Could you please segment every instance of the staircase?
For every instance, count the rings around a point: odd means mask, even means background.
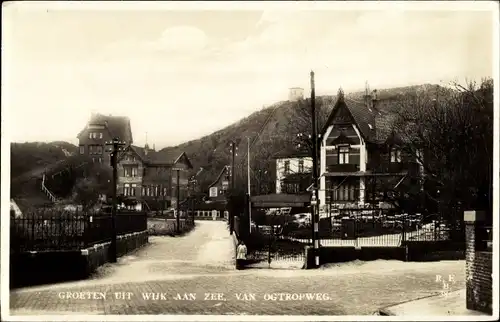
[[[45,184],[46,176],[47,175],[43,174],[41,186],[41,190],[48,198],[52,203],[56,203],[57,199],[51,191],[47,188]]]
[[[61,202],[62,200],[56,196],[57,191],[54,190],[57,184],[53,179],[64,172],[69,166],[73,169],[78,169],[86,165],[89,162],[83,162],[76,160],[68,159],[70,160],[62,160],[54,164],[48,166],[35,169],[11,180],[11,197],[18,205],[22,212],[29,209],[35,209],[43,207],[50,207]],[[64,169],[59,170],[56,168],[64,166]]]

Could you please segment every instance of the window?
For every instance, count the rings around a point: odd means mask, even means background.
[[[131,184],[130,195],[132,196],[136,196],[136,184]]]
[[[138,168],[136,167],[132,167],[131,169],[131,173],[132,177],[137,177],[138,175]]]
[[[349,147],[345,146],[341,146],[340,148],[339,146],[339,151],[338,155],[339,159],[339,164],[348,164],[349,162]]]
[[[103,147],[101,146],[97,146],[96,149],[96,154],[102,154],[103,150]]]
[[[95,132],[91,133],[93,134],[93,139],[97,139],[97,133]]]
[[[124,184],[124,196],[129,196],[130,190],[130,185],[128,184]]]
[[[209,190],[209,197],[217,197],[218,193],[218,191],[217,187],[211,187]]]
[[[93,132],[89,132],[89,139],[92,139],[93,137]]]
[[[334,199],[336,201],[354,201],[357,199],[358,195],[358,190],[357,190],[355,185],[349,184],[344,184],[336,189],[333,193]]]
[[[102,163],[102,158],[100,156],[98,159],[99,164],[100,163]]]
[[[298,165],[298,172],[303,173],[304,171],[304,160],[299,160]]]
[[[99,139],[102,139],[103,137],[103,133],[101,133],[103,132],[99,133]]]
[[[92,162],[95,163],[95,158],[92,158]]]
[[[157,196],[158,196],[158,186],[155,186],[155,190],[154,195]]]
[[[130,177],[131,175],[131,168],[127,167],[124,167],[124,176],[126,177]]]
[[[163,189],[163,196],[167,196],[167,189],[165,186]]]
[[[142,196],[145,196],[146,194],[146,188],[144,185],[142,188]]]
[[[290,173],[290,160],[289,162],[288,160],[284,162],[284,173],[286,174]]]
[[[80,154],[84,154],[85,151],[85,147],[84,146],[80,146],[79,149]]]
[[[393,148],[394,149],[391,149],[390,157],[391,159],[391,163],[397,163],[401,162],[401,151],[397,149]]]

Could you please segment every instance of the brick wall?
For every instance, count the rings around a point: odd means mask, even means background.
[[[492,277],[492,252],[488,251],[478,251],[477,246],[478,240],[477,236],[478,226],[481,224],[477,222],[466,222],[466,226],[465,230],[466,236],[466,250],[465,254],[466,260],[466,303],[467,309],[483,312],[488,314],[492,314],[492,288],[493,284]]]

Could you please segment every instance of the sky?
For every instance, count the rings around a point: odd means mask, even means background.
[[[316,95],[333,94],[341,87],[347,92],[362,89],[367,80],[371,89],[427,83],[437,83],[493,76],[493,29],[494,17],[490,6],[484,10],[457,10],[457,4],[451,3],[434,10],[410,7],[367,6],[362,4],[348,8],[303,6],[284,3],[278,6],[262,4],[245,8],[199,5],[190,7],[172,6],[166,8],[142,7],[138,10],[120,10],[120,4],[85,9],[67,4],[57,7],[57,2],[39,4],[12,2],[4,5],[2,16],[2,123],[8,123],[8,132],[1,130],[14,142],[63,140],[77,144],[76,134],[84,127],[92,112],[130,117],[135,144],[143,146],[146,141],[160,148],[199,138],[229,125],[267,105],[287,99],[289,87],[303,87],[309,97],[309,72],[315,70]]]

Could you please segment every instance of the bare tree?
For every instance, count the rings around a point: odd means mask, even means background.
[[[112,174],[110,168],[101,163],[87,163],[84,170],[85,177],[77,179],[72,189],[72,200],[77,203],[82,205],[83,209],[89,209],[95,206],[99,201],[100,195],[110,195]]]
[[[397,102],[391,130],[399,139],[406,152],[420,163],[424,171],[423,177],[409,175],[410,178],[395,188],[387,184],[383,189],[383,198],[399,206],[411,199],[422,198],[421,194],[424,193],[427,200],[434,202],[439,212],[447,219],[454,221],[460,219],[464,209],[492,209],[492,194],[493,108],[493,80],[487,79],[478,84],[470,82],[465,86],[453,83],[453,89],[439,88],[433,93],[426,92],[416,93],[399,98]],[[407,190],[418,179],[425,187],[424,192]]]
[[[312,155],[312,116],[311,103],[310,99],[303,99],[305,100],[300,100],[294,103],[290,112],[289,127],[287,131],[289,135],[288,140],[289,146],[301,149],[308,152]],[[335,98],[328,96],[316,98],[316,115],[318,134],[319,134],[327,119],[335,103]]]

